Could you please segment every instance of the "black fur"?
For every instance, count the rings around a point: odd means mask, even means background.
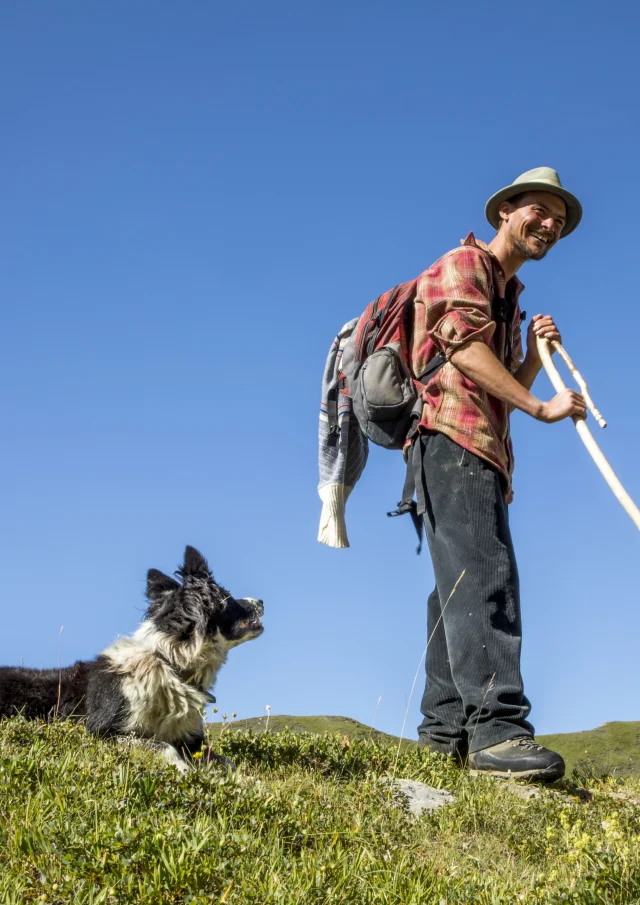
[[[86,716],[85,699],[89,676],[92,667],[91,663],[77,661],[73,666],[57,669],[48,669],[38,670],[21,667],[0,667],[0,716],[9,716],[21,713],[28,719],[46,718],[54,713],[65,718]]]
[[[110,668],[110,664],[103,655],[99,655],[92,664],[92,680],[88,684],[86,699],[86,724],[89,731],[94,735],[103,736],[117,736],[126,734],[125,726],[130,709],[126,699],[122,692],[120,677]]]
[[[262,633],[263,602],[252,599],[235,599],[215,581],[203,556],[192,547],[186,546],[183,564],[176,572],[177,580],[155,569],[149,570],[147,577],[147,596],[149,604],[143,623],[133,637],[119,639],[91,662],[78,661],[71,668],[38,670],[15,667],[0,667],[0,717],[21,713],[29,719],[55,716],[84,719],[91,734],[106,737],[130,736],[150,742],[176,764],[175,757],[188,757],[201,749],[204,738],[199,709],[213,699],[208,692],[230,648]],[[176,712],[167,709],[171,700],[178,701]],[[215,758],[211,753],[204,759]]]

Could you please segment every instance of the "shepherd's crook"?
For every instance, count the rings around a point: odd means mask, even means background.
[[[626,491],[608,462],[591,433],[583,418],[572,417],[579,435],[616,497],[627,512],[638,529],[640,529],[640,511]],[[551,341],[554,347],[565,361],[581,389],[588,407],[602,428],[606,427],[606,422],[591,400],[586,383],[559,342]],[[549,345],[549,340],[537,336],[537,346],[542,362],[554,388],[558,393],[567,388],[552,360]]]

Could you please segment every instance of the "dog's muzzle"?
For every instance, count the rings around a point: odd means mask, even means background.
[[[244,598],[237,603],[241,603],[248,612],[249,618],[240,622],[239,627],[244,631],[259,634],[265,629],[260,620],[264,613],[264,606],[262,600],[251,598]]]

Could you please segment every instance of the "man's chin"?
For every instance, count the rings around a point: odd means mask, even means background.
[[[545,247],[530,252],[530,259],[535,260],[541,260],[545,257],[549,250],[549,247],[545,246]]]
[[[524,240],[517,243],[517,252],[526,260],[540,260],[545,257],[550,248],[550,246],[542,245],[535,240]]]

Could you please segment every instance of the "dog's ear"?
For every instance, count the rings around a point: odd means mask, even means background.
[[[178,571],[181,576],[194,575],[209,576],[210,572],[208,564],[205,558],[194,548],[186,545],[184,557],[184,562],[182,566]]]
[[[150,569],[147,574],[147,598],[151,601],[158,600],[165,592],[177,590],[182,587],[178,581],[156,569]]]

